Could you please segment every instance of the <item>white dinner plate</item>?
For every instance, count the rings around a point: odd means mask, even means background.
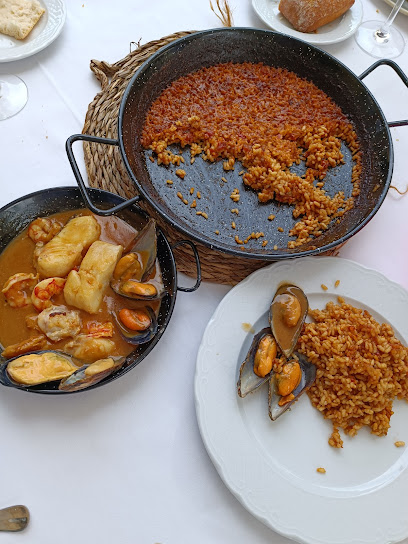
[[[252,5],[259,16],[268,26],[275,30],[316,45],[323,45],[341,42],[354,34],[362,20],[363,14],[363,10],[361,0],[356,0],[352,7],[342,16],[330,23],[321,27],[314,33],[305,33],[296,31],[288,20],[280,14],[278,7],[280,0],[252,0]]]
[[[394,401],[391,426],[386,437],[377,437],[364,428],[353,439],[341,433],[344,443],[343,449],[334,449],[327,444],[333,427],[311,404],[307,395],[303,395],[290,411],[274,422],[269,419],[267,405],[267,388],[242,399],[238,397],[236,390],[239,362],[244,359],[254,333],[267,325],[267,310],[277,287],[283,281],[299,285],[307,295],[311,308],[323,308],[328,301],[336,301],[338,294],[355,306],[368,310],[377,321],[391,323],[397,337],[406,344],[408,340],[408,292],[379,273],[348,260],[331,257],[309,257],[274,264],[256,271],[236,286],[224,297],[206,328],[198,354],[195,378],[195,396],[197,419],[204,444],[222,480],[248,511],[275,531],[299,542],[317,544],[381,544],[398,542],[408,536],[407,498],[408,494],[408,447],[396,448],[395,440],[408,442],[408,402]],[[325,475],[315,471],[319,466],[326,469]],[[334,288],[335,280],[341,280],[338,287]],[[322,289],[322,283],[328,287],[327,292]]]
[[[63,0],[39,0],[46,11],[25,40],[18,40],[0,33],[0,62],[8,62],[22,59],[32,55],[40,51],[52,43],[59,35],[63,27],[66,17],[66,8]]]
[[[408,1],[406,0],[403,3],[402,7],[399,12],[400,13],[406,15],[408,15]],[[393,7],[394,7],[395,3],[395,0],[384,0],[387,4]]]

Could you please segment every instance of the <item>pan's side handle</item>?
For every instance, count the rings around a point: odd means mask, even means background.
[[[358,79],[362,80],[369,74],[379,66],[383,65],[387,65],[393,69],[397,74],[403,82],[408,89],[408,78],[404,72],[401,69],[398,64],[391,60],[387,59],[381,59],[373,64],[360,75]],[[408,125],[408,118],[407,120],[388,122],[389,127],[405,126]]]
[[[196,264],[197,276],[196,282],[194,286],[189,288],[185,287],[181,287],[177,285],[177,290],[185,292],[193,292],[197,290],[201,283],[201,265],[199,256],[198,251],[194,243],[189,240],[180,240],[172,245],[171,248],[174,249],[181,245],[187,245],[191,247],[193,251],[195,259]]]
[[[119,145],[119,141],[117,140],[80,134],[76,134],[69,137],[66,142],[66,152],[79,188],[82,196],[85,201],[88,208],[97,215],[105,216],[109,216],[119,211],[132,205],[141,199],[139,195],[109,209],[101,209],[97,207],[92,203],[74,155],[72,146],[75,141],[86,141],[117,146]]]

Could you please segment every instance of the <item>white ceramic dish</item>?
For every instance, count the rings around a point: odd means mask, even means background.
[[[278,8],[280,0],[252,0],[252,6],[262,20],[270,27],[275,30],[316,45],[326,45],[340,42],[348,38],[354,34],[362,20],[363,14],[363,10],[361,0],[355,0],[354,4],[343,16],[328,24],[320,28],[314,33],[303,33],[295,30],[288,20],[281,15]]]
[[[402,7],[399,12],[400,13],[408,16],[408,2],[407,0],[403,3]],[[393,7],[394,7],[395,3],[395,1],[393,0],[384,0],[387,4]]]
[[[61,31],[65,22],[66,16],[66,9],[63,0],[39,0],[46,10],[40,20],[25,40],[18,40],[0,33],[0,62],[8,62],[22,59],[32,55],[40,51],[49,45],[57,38]]]
[[[201,435],[207,450],[223,481],[249,512],[275,531],[299,542],[315,544],[381,544],[398,542],[408,536],[408,517],[406,513],[406,498],[408,494],[408,448],[396,448],[393,442],[400,440],[408,442],[408,402],[394,401],[394,412],[388,436],[379,438],[362,429],[354,439],[343,435],[344,449],[332,449],[327,443],[333,427],[311,405],[307,395],[302,396],[293,409],[273,423],[268,417],[266,389],[242,399],[237,396],[236,387],[239,362],[248,350],[253,334],[244,323],[251,324],[256,331],[267,325],[267,311],[276,288],[282,280],[299,285],[307,294],[311,308],[323,308],[329,300],[336,300],[339,294],[355,306],[367,309],[378,321],[391,323],[397,336],[408,343],[408,292],[378,273],[348,260],[330,257],[307,258],[273,264],[255,272],[231,290],[221,302],[207,327],[198,353],[195,380],[196,411]],[[325,467],[326,474],[317,474],[316,467]],[[341,283],[337,289],[333,284],[338,278]],[[322,290],[321,283],[328,287],[327,291]]]

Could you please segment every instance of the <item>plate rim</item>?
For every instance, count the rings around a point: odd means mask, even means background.
[[[406,1],[405,1],[399,12],[400,13],[404,15],[408,16],[408,2]],[[394,7],[395,5],[395,1],[393,0],[385,0],[383,1],[389,5],[389,6]],[[407,4],[407,6],[405,9],[404,5]]]
[[[351,37],[355,33],[363,18],[363,6],[361,0],[355,0],[354,5],[349,9],[355,11],[356,11],[356,21],[353,27],[348,31],[336,38],[316,39],[318,34],[300,32],[294,29],[287,27],[283,30],[279,24],[277,29],[273,22],[275,18],[271,19],[265,16],[258,7],[260,2],[266,4],[266,0],[252,0],[252,7],[257,14],[265,24],[274,30],[305,41],[316,46],[321,46],[339,43]],[[383,0],[387,2],[388,0]]]
[[[29,48],[22,52],[18,53],[19,48],[30,43],[30,41],[19,44],[21,46],[11,49],[4,49],[0,48],[0,64],[24,59],[33,55],[41,51],[53,43],[60,34],[64,26],[67,15],[65,0],[42,0],[46,7],[48,9],[51,4],[53,4],[60,7],[60,14],[55,25],[53,26],[54,30],[53,34],[43,41],[41,41],[32,49]],[[11,55],[3,56],[2,55],[5,51],[12,51]],[[46,26],[42,32],[48,27]]]
[[[301,527],[291,527],[274,524],[275,520],[260,514],[238,487],[226,470],[226,466],[218,458],[205,428],[206,414],[204,403],[200,398],[200,374],[204,350],[210,346],[205,343],[224,306],[237,288],[253,281],[253,278],[274,268],[278,269],[287,266],[301,266],[301,263],[316,261],[323,263],[337,262],[341,260],[348,267],[353,267],[362,273],[371,276],[376,281],[386,282],[389,287],[397,292],[399,296],[403,296],[406,303],[408,299],[408,291],[401,285],[389,279],[382,273],[351,260],[337,257],[305,257],[291,262],[277,262],[256,271],[249,275],[226,294],[217,307],[213,315],[209,321],[203,334],[197,355],[194,382],[194,397],[197,422],[202,440],[208,454],[224,484],[248,512],[278,534],[305,544],[346,544],[368,542],[368,540],[354,539],[351,534],[349,540],[322,540],[310,534],[306,535],[300,531]],[[379,531],[377,526],[376,537],[370,540],[370,544],[397,543],[408,536],[408,520],[403,528],[403,534],[396,532],[388,527]],[[404,469],[405,475],[401,474],[395,481],[408,487],[407,470]],[[378,490],[369,495],[361,494],[352,499],[359,500],[367,496],[376,497]],[[408,342],[408,324],[404,330],[404,334],[398,329],[407,344]],[[384,488],[388,492],[393,485]],[[401,526],[397,529],[401,531]],[[384,531],[388,531],[386,536]]]

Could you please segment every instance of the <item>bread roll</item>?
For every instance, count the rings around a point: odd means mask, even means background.
[[[45,11],[45,10],[37,0],[0,0],[0,33],[6,34],[19,40],[25,39],[37,23]]]
[[[295,29],[301,32],[312,32],[324,25],[325,25],[341,16],[354,4],[354,0],[281,0],[279,4],[279,9],[282,14],[292,25]]]

